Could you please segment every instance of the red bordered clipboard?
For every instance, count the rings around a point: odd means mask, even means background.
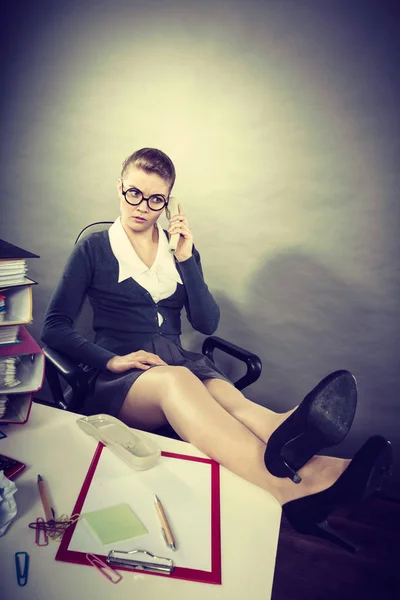
[[[211,566],[211,571],[176,566],[170,575],[140,571],[146,574],[175,579],[182,579],[202,583],[221,585],[221,539],[220,516],[220,472],[219,465],[214,460],[162,451],[162,456],[181,460],[210,464],[211,490]],[[85,553],[69,549],[69,545],[73,536],[77,523],[73,523],[65,532],[56,555],[55,560],[90,566]],[[73,514],[80,514],[82,509],[103,450],[104,445],[99,442],[72,513]],[[130,571],[130,569],[118,566],[118,570]],[[108,558],[104,555],[98,555],[104,561]]]

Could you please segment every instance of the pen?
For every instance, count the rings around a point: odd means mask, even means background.
[[[54,520],[54,511],[50,504],[48,496],[46,484],[39,473],[37,481],[38,488],[42,503],[44,510],[45,517],[46,521]]]
[[[154,497],[155,506],[161,525],[161,529],[166,543],[168,547],[175,551],[176,549],[176,543],[167,519],[162,505],[158,497],[155,494]]]

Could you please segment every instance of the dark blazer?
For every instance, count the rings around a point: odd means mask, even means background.
[[[43,342],[81,362],[105,371],[105,364],[115,355],[122,355],[138,350],[155,335],[160,334],[180,345],[181,311],[184,306],[188,319],[194,329],[208,335],[214,333],[218,325],[220,314],[219,309],[204,280],[199,253],[194,249],[192,257],[182,262],[175,262],[184,284],[177,284],[177,288],[172,296],[155,303],[148,291],[131,278],[118,283],[119,265],[112,251],[107,230],[94,233],[75,246],[47,310],[41,336]],[[90,342],[74,329],[74,323],[79,313],[86,293],[93,308],[93,327],[95,331],[95,342]],[[162,326],[158,324],[158,311],[163,317]]]

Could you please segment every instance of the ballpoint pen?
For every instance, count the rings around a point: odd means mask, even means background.
[[[155,494],[154,497],[155,506],[161,525],[161,529],[166,543],[168,547],[175,551],[176,549],[176,543],[172,532],[161,503],[158,497]]]
[[[39,473],[37,481],[38,488],[42,503],[44,511],[46,521],[54,520],[54,511],[50,504],[48,496],[46,484]]]

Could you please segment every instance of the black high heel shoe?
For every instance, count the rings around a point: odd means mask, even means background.
[[[351,426],[355,413],[357,401],[357,390],[355,378],[351,373],[345,370],[339,370],[328,375],[307,395],[299,406],[274,432],[269,439],[264,456],[265,466],[271,474],[277,477],[288,477],[295,483],[300,483],[301,479],[297,472],[315,454],[324,448],[337,444],[345,438]]]
[[[289,522],[296,531],[331,541],[353,552],[357,552],[357,546],[338,533],[329,525],[327,518],[332,511],[339,506],[352,505],[362,501],[381,489],[384,478],[391,474],[392,451],[390,442],[380,436],[372,436],[357,452],[347,468],[333,485],[324,491],[283,504],[282,509]]]

